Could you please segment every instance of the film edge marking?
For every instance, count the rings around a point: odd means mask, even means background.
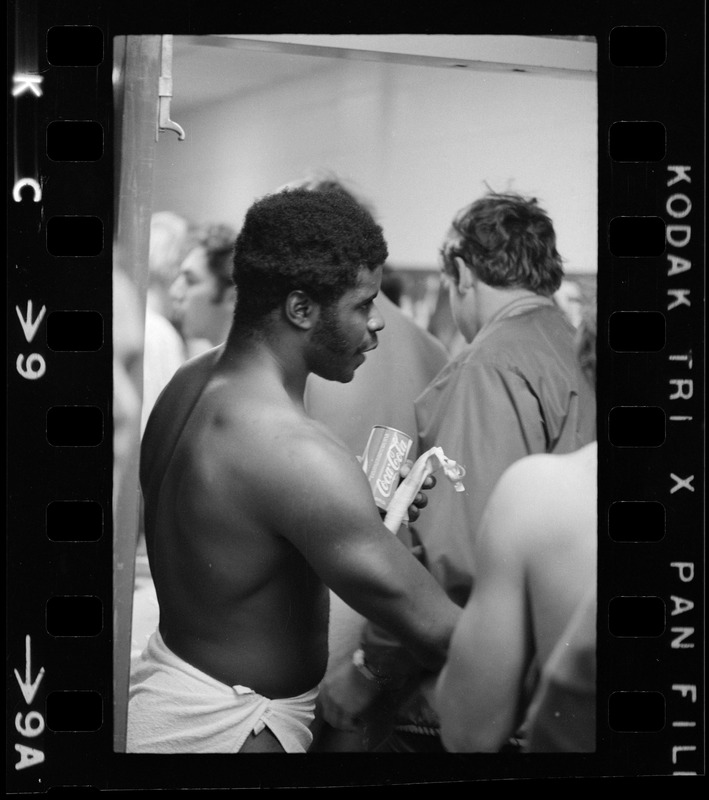
[[[665,207],[667,214],[674,220],[684,220],[692,210],[692,202],[688,194],[675,191],[666,198]],[[698,772],[693,770],[677,768],[690,754],[696,753],[697,745],[687,743],[677,744],[673,742],[671,751],[672,775],[696,776]],[[666,226],[666,243],[677,250],[688,246],[692,233],[691,225],[684,223],[674,223]],[[694,650],[696,644],[688,639],[696,634],[696,628],[694,624],[672,626],[670,648],[674,650]],[[670,377],[668,381],[670,389],[669,401],[688,401],[694,397],[694,378],[682,378]],[[671,164],[667,166],[666,187],[669,189],[679,183],[693,184],[690,174],[692,164]],[[671,251],[667,255],[668,264],[667,277],[672,278],[690,271],[692,267],[692,260]],[[668,302],[667,310],[672,311],[681,306],[691,307],[691,288],[671,288],[667,289]],[[670,561],[670,567],[676,570],[680,583],[691,584],[695,578],[695,561]],[[671,697],[678,693],[682,700],[688,700],[693,705],[697,703],[697,684],[691,681],[686,683],[671,683]],[[669,473],[674,485],[669,489],[670,496],[682,490],[695,494],[694,474],[682,477],[674,472]],[[694,601],[671,593],[670,598],[673,606],[669,616],[673,617],[692,611],[695,606]],[[670,726],[672,731],[694,733],[698,727],[696,721],[675,718]],[[668,361],[677,365],[684,364],[690,372],[693,367],[692,349],[682,354],[673,353],[668,356]],[[672,414],[668,419],[678,422],[692,422],[695,416],[687,414]]]
[[[26,704],[31,707],[35,699],[39,686],[45,675],[45,668],[41,667],[33,681],[32,676],[31,651],[31,637],[28,633],[25,637],[25,652],[24,679],[15,667],[14,674]],[[17,732],[27,739],[33,739],[44,733],[45,725],[44,717],[40,711],[31,708],[27,712],[18,711],[15,716],[15,728]],[[14,765],[16,771],[39,765],[45,760],[44,751],[21,742],[15,742],[14,748],[20,755],[20,759]]]

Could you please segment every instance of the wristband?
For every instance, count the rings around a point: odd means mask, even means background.
[[[363,675],[368,680],[376,683],[381,688],[386,688],[392,685],[393,681],[392,677],[377,674],[370,668],[366,662],[364,650],[360,648],[353,652],[352,663],[359,673]]]

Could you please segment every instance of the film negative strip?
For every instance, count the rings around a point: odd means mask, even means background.
[[[705,775],[704,575],[705,3],[653,0],[608,2],[581,9],[560,3],[526,3],[522,20],[502,19],[502,9],[476,10],[472,22],[460,8],[438,20],[441,9],[411,15],[406,31],[509,35],[579,34],[596,39],[598,88],[598,422],[599,464],[597,730],[595,753],[550,755],[404,754],[387,757],[370,754],[245,757],[236,767],[227,756],[168,757],[125,753],[129,650],[134,545],[122,540],[119,515],[136,520],[139,510],[136,486],[122,486],[115,470],[119,408],[116,361],[130,372],[140,357],[116,350],[112,336],[122,295],[112,276],[117,257],[129,263],[147,250],[151,184],[140,176],[158,129],[181,135],[169,116],[169,74],[126,99],[120,55],[133,47],[151,73],[166,36],[255,31],[372,32],[372,19],[349,17],[345,27],[332,11],[305,22],[290,8],[265,22],[254,12],[178,2],[145,4],[14,0],[8,6],[8,425],[6,790],[24,794],[71,786],[107,790],[449,784],[494,779],[684,777]],[[124,455],[128,474],[137,475],[138,455],[129,443]],[[391,34],[403,21],[381,20]]]

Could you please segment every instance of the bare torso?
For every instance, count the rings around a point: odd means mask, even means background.
[[[543,666],[587,592],[595,586],[597,539],[596,486],[597,448],[595,442],[567,455],[533,455],[519,461],[504,474],[490,499],[477,543],[478,571],[475,587],[453,636],[448,661],[437,683],[437,701],[444,744],[448,750],[464,752],[496,752],[521,723],[528,699],[526,678],[531,665]]]
[[[546,495],[537,488],[538,501],[549,509],[548,537],[541,533],[528,544],[526,566],[528,611],[535,637],[535,655],[540,666],[546,662],[577,607],[595,581],[597,552],[596,472],[597,458],[597,446],[595,442],[573,453],[545,460],[552,468]]]
[[[278,531],[288,523],[288,499],[277,509],[279,499],[271,483],[274,459],[290,458],[298,439],[323,437],[324,433],[277,393],[269,394],[258,378],[235,381],[218,366],[214,350],[188,364],[163,397],[144,438],[142,480],[145,498],[147,547],[160,606],[160,631],[167,645],[180,657],[226,684],[241,684],[269,697],[293,696],[309,690],[320,681],[327,661],[328,592],[298,549]]]
[[[194,358],[180,369],[157,402],[146,427],[141,450],[141,485],[144,497],[146,544],[160,609],[160,630],[167,646],[187,662],[228,685],[244,685],[268,697],[290,697],[319,685],[327,665],[329,589],[361,614],[395,634],[427,668],[439,668],[459,610],[421,564],[383,524],[360,463],[328,429],[305,414],[302,400],[308,371],[296,353],[273,351],[267,343],[235,338],[233,342]],[[359,365],[363,357],[356,349],[350,361]]]

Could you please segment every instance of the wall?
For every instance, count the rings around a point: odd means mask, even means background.
[[[375,207],[389,244],[391,265],[406,268],[436,269],[438,247],[454,212],[486,191],[486,184],[497,190],[511,189],[536,196],[554,219],[560,251],[570,273],[595,273],[597,248],[596,193],[597,135],[595,80],[502,72],[460,70],[317,57],[313,71],[254,91],[181,111],[179,105],[179,62],[174,65],[175,84],[172,116],[186,131],[187,139],[179,143],[173,133],[161,133],[158,144],[154,210],[172,209],[198,222],[225,221],[237,226],[252,200],[318,167],[332,170],[349,180]],[[239,54],[234,69],[248,69],[248,54]],[[229,82],[225,72],[214,78]]]

